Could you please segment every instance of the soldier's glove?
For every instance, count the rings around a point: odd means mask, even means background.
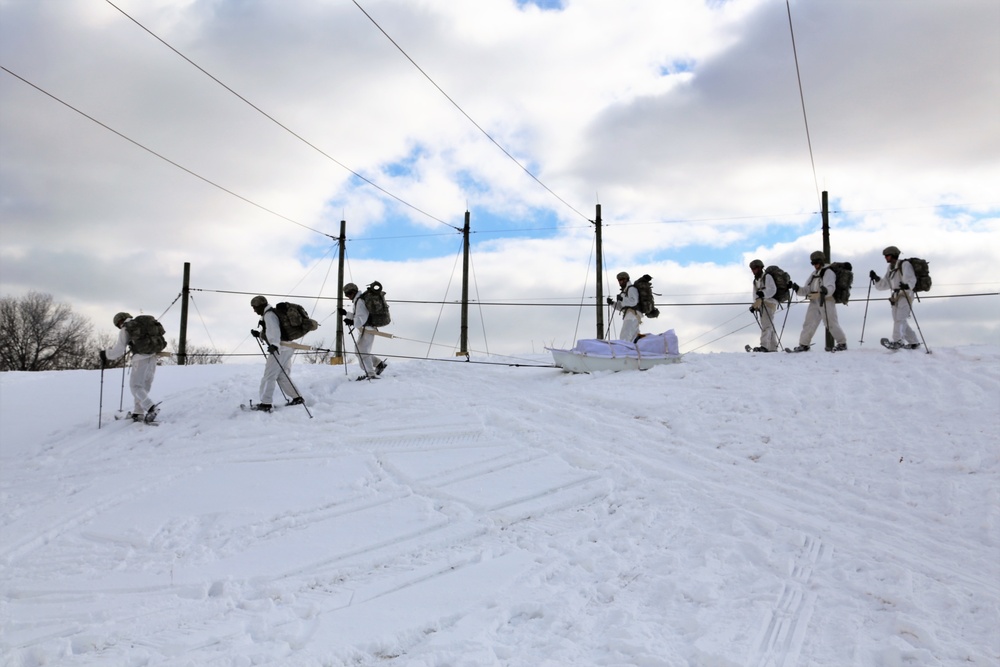
[[[339,308],[338,311],[339,315],[344,316],[345,316],[348,314],[346,309],[342,308]]]
[[[607,305],[612,305],[614,302],[614,300],[610,297],[609,296],[606,300]]]
[[[910,288],[908,284],[906,283],[901,283],[900,285],[900,289],[903,290],[909,290]]]
[[[268,353],[275,355],[277,354],[279,350],[278,346],[271,344],[268,347]]]
[[[756,296],[759,298],[763,299],[764,297],[764,292],[763,290],[759,290],[756,292]]]
[[[824,295],[824,296],[828,294],[828,291],[826,287],[825,286],[821,286],[820,289],[820,294]]]
[[[755,313],[757,309],[756,306],[752,305],[749,308],[749,312],[754,313]]]
[[[796,283],[792,282],[790,286],[791,290],[797,293],[800,289],[800,286]]]
[[[616,298],[617,301],[620,302],[623,300],[623,296],[622,294],[618,294]]]
[[[349,327],[353,327],[354,325],[354,320],[350,318],[345,318],[343,322],[349,326]]]
[[[251,329],[250,333],[254,338],[258,338],[260,337],[260,333],[259,331],[255,329]]]
[[[99,357],[102,369],[107,367],[108,363],[108,359],[105,351],[100,349],[99,353]]]
[[[877,273],[873,270],[871,270],[869,275],[871,281],[876,282],[880,279]]]

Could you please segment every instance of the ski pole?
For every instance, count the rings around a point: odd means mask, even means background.
[[[301,397],[301,394],[295,386],[288,373],[281,362],[280,355],[276,352],[271,354],[273,354],[280,370],[295,393]],[[303,399],[302,405],[310,418],[314,417]],[[283,396],[287,402],[289,399],[279,385],[279,390],[281,390]],[[258,342],[263,352],[263,347],[258,338]]]
[[[102,423],[103,401],[104,370],[104,365],[103,361],[101,365],[100,380],[100,387],[99,410],[99,420],[98,429],[101,429]]]
[[[355,346],[357,356],[359,360],[359,365],[361,369],[365,374],[365,378],[370,382],[371,378],[368,373],[367,368],[366,368],[358,345],[357,340],[354,335],[354,327],[349,325],[349,333]],[[346,372],[346,363],[345,365],[345,374]]]
[[[268,354],[265,350],[258,336],[255,338],[262,353],[266,361],[268,358]],[[288,397],[280,385],[278,385],[278,388],[286,402],[289,400]],[[281,365],[279,359],[279,368]]]
[[[772,314],[770,311],[762,299],[762,306],[763,310],[767,315],[768,319],[772,332],[776,329],[774,327],[775,325]],[[782,348],[781,338],[779,334],[777,337],[778,345],[778,349]]]
[[[123,405],[124,389],[126,369],[128,358],[127,353],[122,360],[122,379],[121,386],[120,403],[118,411],[121,412],[123,409]]]
[[[282,373],[295,393],[301,398],[301,394],[295,386],[289,375],[281,362],[280,356],[276,353],[274,353],[275,358]],[[304,400],[301,403],[310,419],[314,418],[312,414]],[[287,395],[286,400],[287,402]]]
[[[870,301],[870,297],[871,291],[874,281],[870,279],[868,290],[868,295],[866,299],[866,305],[864,313],[862,330],[861,331],[861,338],[859,342],[859,346],[863,346],[864,338],[864,333],[866,325],[867,314]]]
[[[925,340],[915,313],[912,307],[912,301],[910,298],[907,290],[902,290],[905,296],[910,307],[910,314],[913,315],[914,321],[916,325],[926,352],[927,354],[931,354],[931,351],[928,347]]]
[[[823,321],[825,332],[825,343],[831,343],[833,337],[828,323],[829,317],[826,300],[826,295],[821,292],[819,296],[821,306],[823,310]]]
[[[778,336],[780,342],[785,328],[792,303],[793,303],[791,295],[791,292],[789,292],[788,300],[786,306],[786,313],[783,319],[783,323],[780,334]]]

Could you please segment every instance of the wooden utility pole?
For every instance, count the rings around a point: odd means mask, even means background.
[[[832,262],[830,243],[828,192],[823,190],[822,195],[822,228],[823,252],[828,263]],[[828,327],[825,329],[826,345],[826,349],[832,349],[835,345],[833,336]],[[833,295],[831,294],[826,297],[832,299]]]
[[[595,222],[596,270],[596,339],[600,340],[604,340],[604,313],[603,280],[603,263],[601,205],[597,203]]]
[[[329,362],[334,365],[343,364],[345,359],[344,344],[343,319],[340,314],[343,309],[343,293],[345,258],[346,232],[346,221],[341,219],[340,226],[340,234],[338,239],[339,251],[337,303],[337,319],[336,336],[334,357]]]
[[[463,269],[461,315],[460,330],[460,349],[455,356],[468,356],[468,316],[469,294],[469,274],[470,252],[470,212],[466,210],[463,231]]]
[[[185,261],[183,270],[182,297],[180,327],[177,360],[178,365],[186,365],[186,340],[187,334],[188,304],[190,288],[190,263]]]

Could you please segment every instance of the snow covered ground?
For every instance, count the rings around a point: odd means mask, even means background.
[[[152,394],[163,403],[159,428],[111,420],[119,401],[121,371],[104,373],[104,427],[97,430],[99,372],[0,373],[0,650],[3,665],[289,665],[758,667],[997,666],[1000,652],[1000,345],[890,352],[876,346],[835,354],[689,354],[679,363],[641,372],[570,375],[553,368],[394,360],[378,382],[355,382],[339,367],[296,364],[294,376],[315,417],[296,406],[268,415],[240,411],[238,405],[254,395],[263,365],[160,367]]]

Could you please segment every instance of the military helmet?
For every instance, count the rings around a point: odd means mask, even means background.
[[[813,263],[819,262],[825,264],[826,260],[825,254],[821,251],[814,251],[810,256],[810,262]]]
[[[342,291],[346,294],[355,294],[359,291],[357,286],[354,282],[350,282],[345,284]]]
[[[900,250],[895,246],[890,245],[883,250],[883,256],[887,255],[898,258],[900,254]]]
[[[618,273],[616,277],[618,281],[622,281],[623,280],[627,281],[631,279],[628,273],[624,271]]]
[[[132,317],[129,313],[125,312],[118,312],[113,318],[113,323],[115,327],[120,329],[124,322]]]
[[[255,309],[262,308],[268,305],[267,298],[261,295],[259,295],[252,298],[250,303],[251,307]]]
[[[754,269],[764,269],[764,263],[759,259],[754,259],[749,263],[749,268]]]

